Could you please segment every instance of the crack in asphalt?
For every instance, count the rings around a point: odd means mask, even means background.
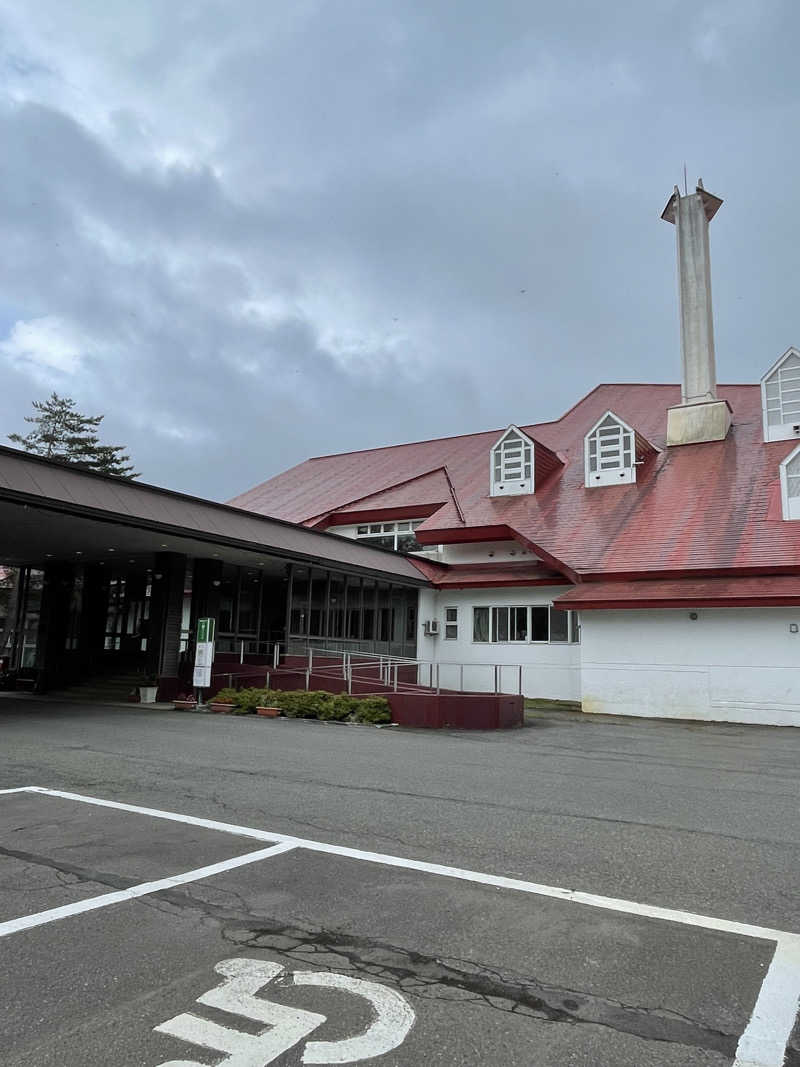
[[[73,876],[77,882],[88,882],[100,884],[113,889],[126,889],[141,884],[142,878],[131,878],[107,872],[102,872],[87,868],[61,860],[57,861],[49,857],[34,853],[0,846],[0,855],[20,860],[31,865],[49,868],[59,874]]]
[[[458,958],[439,958],[381,941],[302,924],[292,925],[248,912],[245,900],[233,890],[224,891],[242,908],[242,912],[209,901],[197,895],[198,884],[193,889],[167,891],[140,900],[140,904],[170,913],[173,908],[195,910],[219,926],[223,940],[239,949],[269,950],[304,966],[366,975],[413,997],[457,1003],[470,1002],[515,1015],[527,1015],[541,1022],[571,1025],[595,1025],[648,1040],[734,1055],[738,1037],[736,1033],[715,1029],[672,1010],[631,1005],[578,990],[548,985],[521,975],[505,975],[487,965]]]

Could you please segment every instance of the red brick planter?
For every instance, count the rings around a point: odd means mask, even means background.
[[[230,703],[216,702],[210,701],[207,706],[211,712],[216,713],[228,714],[232,712],[234,705]]]
[[[257,707],[256,712],[259,716],[272,718],[276,718],[280,716],[280,709],[276,707]]]
[[[194,700],[182,700],[174,699],[173,704],[175,710],[195,710],[197,706],[197,702]]]

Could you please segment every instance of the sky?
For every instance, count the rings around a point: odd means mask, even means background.
[[[726,202],[711,224],[712,275],[719,382],[754,382],[800,335],[797,175],[800,164],[800,95],[794,75],[800,8],[793,0],[649,1],[429,0],[168,0],[0,0],[0,437],[24,429],[31,402],[56,390],[90,414],[104,414],[103,440],[127,446],[144,481],[222,501],[311,456],[555,419],[600,381],[679,381],[680,359],[674,228],[658,217],[684,169]]]

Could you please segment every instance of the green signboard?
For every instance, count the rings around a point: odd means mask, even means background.
[[[212,618],[199,618],[197,624],[197,643],[214,642],[215,620]]]

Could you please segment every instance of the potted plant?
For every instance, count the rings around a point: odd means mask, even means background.
[[[174,698],[173,703],[175,710],[195,710],[197,706],[197,701],[193,694],[189,693],[183,693]]]
[[[155,703],[157,698],[157,680],[153,677],[148,677],[145,684],[138,686],[139,702],[143,704]]]
[[[221,690],[213,697],[209,700],[207,705],[210,711],[216,713],[231,713],[237,697],[237,692],[233,687],[228,687]]]
[[[279,717],[281,713],[280,708],[273,706],[256,706],[256,712],[258,716],[274,718]]]

